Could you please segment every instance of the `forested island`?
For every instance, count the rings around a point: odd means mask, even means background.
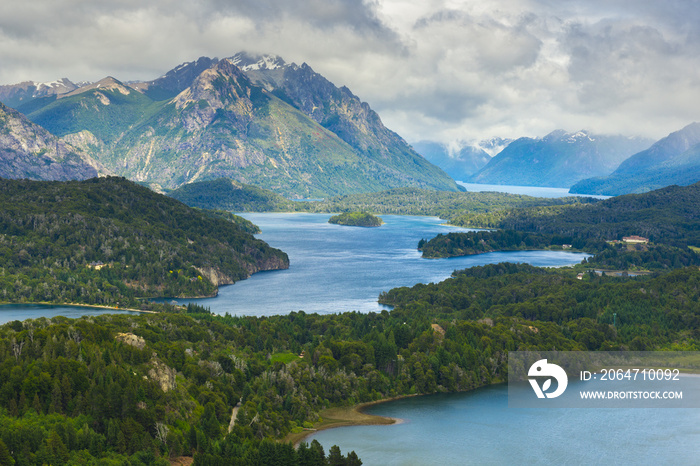
[[[347,212],[329,217],[328,223],[347,226],[370,227],[379,227],[384,223],[381,218],[378,217],[366,212]]]

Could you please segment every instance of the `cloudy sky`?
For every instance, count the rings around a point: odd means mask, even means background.
[[[386,125],[411,142],[427,138],[447,142],[495,137],[542,136],[557,128],[660,138],[700,118],[700,0],[207,0],[3,0],[0,4],[0,85],[28,80],[49,81],[59,78],[94,81],[109,75],[121,80],[152,80],[180,63],[204,56],[224,58],[240,51],[278,54],[288,62],[306,63],[337,85],[346,85],[379,113]]]

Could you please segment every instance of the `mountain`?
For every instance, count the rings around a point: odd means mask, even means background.
[[[70,135],[66,140],[79,146],[99,159],[118,140],[132,127],[160,110],[163,106],[163,102],[157,102],[130,86],[112,77],[108,77],[66,93],[36,109],[27,115],[33,121],[60,137]],[[84,143],[86,139],[92,142],[92,145]]]
[[[171,70],[164,75],[152,81],[144,82],[130,83],[130,86],[142,92],[154,100],[166,100],[172,98],[192,85],[197,76],[218,62],[217,58],[200,57],[198,60],[184,63]]]
[[[378,114],[356,96],[345,86],[339,88],[318,73],[305,63],[300,66],[286,63],[278,56],[253,56],[240,52],[228,60],[240,67],[253,82],[301,111],[319,125],[333,133],[347,144],[365,160],[377,165],[390,177],[385,180],[393,187],[404,186],[415,186],[446,190],[457,190],[456,185],[439,169],[420,156],[398,135],[384,126]]]
[[[486,166],[472,176],[468,181],[476,183],[559,187],[566,188],[584,178],[609,174],[624,160],[631,155],[649,146],[652,141],[642,138],[629,138],[622,136],[597,135],[584,131],[569,133],[562,130],[557,130],[540,139],[521,138],[511,143],[491,160]]]
[[[608,176],[582,180],[571,187],[571,193],[614,195],[645,192],[671,185],[690,185],[700,180],[700,123],[692,123],[684,128],[658,141],[646,150],[637,153],[626,160],[612,173]]]
[[[8,106],[16,109],[34,100],[49,97],[55,98],[56,96],[70,92],[80,87],[66,78],[63,78],[52,82],[42,83],[38,83],[31,81],[26,81],[21,83],[9,85],[0,85],[0,101]]]
[[[67,180],[92,178],[105,171],[103,167],[83,152],[62,141],[41,127],[33,123],[18,112],[0,103],[0,178],[25,178],[39,180]]]
[[[487,164],[491,160],[491,156],[481,148],[469,145],[462,148],[455,152],[451,151],[449,147],[444,144],[431,141],[420,141],[411,145],[415,150],[429,161],[442,169],[454,179],[459,181],[468,179],[472,175]]]
[[[115,173],[139,182],[156,183],[169,190],[190,182],[225,178],[259,186],[289,197],[316,198],[349,193],[377,191],[394,187],[409,186],[455,191],[459,188],[444,172],[417,154],[404,140],[384,126],[376,113],[346,88],[338,88],[306,65],[287,64],[279,57],[255,57],[239,54],[231,58],[220,60],[204,58],[181,65],[154,81],[127,84],[110,77],[49,101],[35,102],[29,118],[89,153]]]

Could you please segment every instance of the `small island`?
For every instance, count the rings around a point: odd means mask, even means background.
[[[328,221],[328,223],[348,226],[371,227],[379,227],[384,223],[381,218],[365,212],[348,212],[333,216]]]

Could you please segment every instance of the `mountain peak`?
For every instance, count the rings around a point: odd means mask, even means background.
[[[244,71],[272,70],[289,66],[282,58],[276,55],[270,55],[266,54],[262,55],[252,55],[245,52],[239,52],[227,60]]]
[[[548,143],[558,141],[564,142],[572,144],[584,142],[592,142],[596,140],[588,130],[582,130],[575,132],[568,132],[562,129],[557,129],[542,138],[541,141]]]
[[[181,92],[191,86],[195,79],[204,71],[220,62],[217,58],[200,57],[196,61],[186,62],[182,63],[162,76],[152,81],[135,83],[131,86],[155,100],[166,100],[174,97]]]
[[[95,90],[108,91],[117,91],[124,95],[129,95],[133,89],[115,78],[108,76],[96,82],[84,86],[67,93],[58,95],[58,98],[64,98]]]

